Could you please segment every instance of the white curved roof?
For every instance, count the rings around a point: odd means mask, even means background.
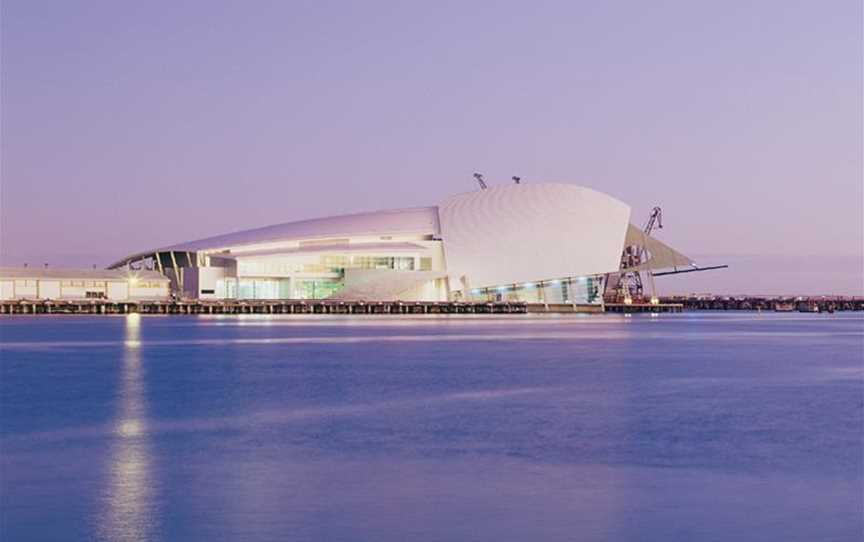
[[[115,263],[110,267],[115,267],[156,252],[170,251],[189,252],[208,250],[228,249],[234,247],[259,244],[273,241],[372,235],[393,235],[398,234],[439,235],[440,231],[436,206],[412,208],[361,213],[296,221],[236,232],[139,252]]]
[[[464,281],[472,287],[486,287],[574,276],[584,276],[617,271],[629,221],[630,207],[611,196],[577,185],[557,183],[497,185],[488,189],[457,195],[447,199],[438,207],[448,272]]]
[[[592,275],[617,271],[628,228],[630,208],[621,201],[600,192],[572,184],[554,183],[533,183],[516,185],[501,185],[453,196],[436,206],[361,213],[290,222],[206,238],[141,252],[123,259],[110,267],[118,267],[156,252],[173,251],[183,252],[220,251],[245,247],[247,255],[263,255],[272,248],[252,247],[271,242],[395,235],[429,235],[443,239],[448,272],[457,277],[462,277],[473,286],[488,286],[572,276]],[[656,257],[667,256],[652,262],[655,270],[668,260],[675,264],[689,263],[689,259],[675,252],[670,260],[670,247],[654,245],[649,248]]]

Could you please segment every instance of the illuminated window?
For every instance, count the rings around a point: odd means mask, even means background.
[[[341,290],[344,285],[341,281],[322,279],[312,279],[308,280],[299,280],[295,281],[293,292],[293,297],[299,299],[322,299],[330,296]]]

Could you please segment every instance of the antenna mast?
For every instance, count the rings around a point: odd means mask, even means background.
[[[480,186],[481,190],[486,190],[487,186],[484,180],[483,179],[483,175],[479,173],[474,173],[473,176]]]

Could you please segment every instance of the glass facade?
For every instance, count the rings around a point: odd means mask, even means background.
[[[294,279],[293,297],[297,299],[322,299],[334,294],[340,290],[344,285],[341,280],[317,279]]]
[[[276,251],[264,253],[247,252],[229,253],[220,261],[219,254],[204,255],[205,267],[219,267],[219,271],[202,273],[198,288],[198,295],[220,299],[326,299],[344,289],[346,270],[394,271],[403,272],[432,271],[439,260],[440,246],[415,245],[410,248],[396,243],[391,249],[386,245],[363,247],[363,242],[351,247],[350,239],[300,241],[300,249],[286,248],[285,252]],[[433,295],[438,298],[446,298],[446,288]],[[364,274],[357,274],[359,283],[368,280]]]
[[[326,254],[315,258],[297,258],[292,260],[280,259],[254,259],[238,261],[238,275],[243,276],[268,276],[289,275],[301,273],[340,273],[347,268],[372,269],[415,270],[417,267],[414,256],[341,255],[331,254]],[[431,270],[431,258],[421,258],[421,266],[427,265]]]
[[[404,271],[413,271],[417,269],[431,270],[432,259],[427,257],[378,255],[372,254],[330,254],[300,255],[285,257],[238,259],[237,264],[238,279],[230,278],[217,280],[214,294],[220,298],[259,299],[322,299],[331,296],[344,287],[344,269],[378,269]]]
[[[217,280],[214,292],[216,297],[230,299],[284,299],[290,297],[290,279],[275,279],[229,278]]]
[[[471,290],[470,299],[478,301],[482,300],[491,301],[520,301],[532,303],[543,303],[600,304],[602,300],[602,276],[592,276],[590,277],[575,277],[530,283],[513,284],[487,288],[480,288]]]
[[[215,293],[216,297],[226,299],[235,299],[238,297],[237,292],[237,279],[233,278],[227,279],[218,279],[216,282]]]
[[[271,279],[249,278],[229,278],[217,280],[214,293],[217,298],[232,299],[323,299],[339,291],[345,285],[341,279],[315,278],[295,278]]]

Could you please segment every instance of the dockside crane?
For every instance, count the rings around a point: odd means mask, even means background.
[[[642,232],[642,243],[627,246],[622,253],[621,262],[619,268],[622,271],[619,276],[619,282],[616,294],[625,303],[632,303],[634,299],[643,300],[644,290],[640,270],[632,268],[651,261],[646,249],[647,239],[655,229],[663,229],[662,210],[659,206],[654,206]],[[649,266],[647,270],[651,288],[651,301],[656,300],[656,292],[653,275]]]

